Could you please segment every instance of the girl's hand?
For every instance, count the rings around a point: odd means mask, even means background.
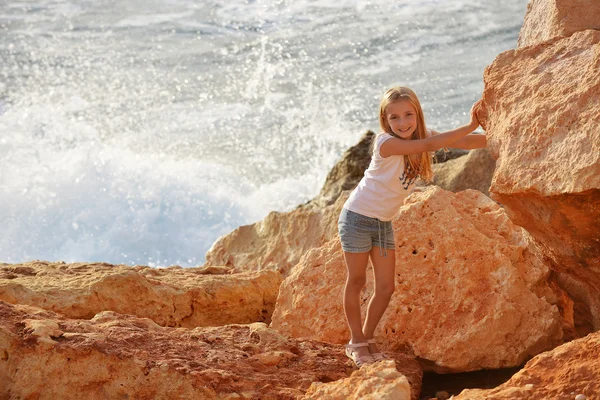
[[[470,121],[469,126],[474,130],[479,126],[479,122],[477,116],[476,111],[480,106],[480,104],[482,100],[480,100],[473,104],[473,105],[470,111]]]

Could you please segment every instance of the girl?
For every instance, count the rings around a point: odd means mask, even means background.
[[[471,109],[469,124],[444,133],[427,130],[421,106],[415,93],[406,87],[395,87],[386,91],[380,104],[379,120],[382,132],[375,137],[371,162],[363,177],[344,205],[338,221],[338,229],[348,273],[344,293],[344,310],[351,333],[351,340],[346,346],[346,355],[353,360],[357,367],[387,358],[376,346],[373,334],[388,305],[395,288],[395,253],[394,234],[391,222],[406,198],[412,192],[417,177],[430,181],[433,175],[430,152],[446,147],[473,149],[487,146],[485,135],[468,135],[479,126],[475,111],[476,103]],[[366,267],[370,257],[372,263],[375,281],[374,294],[369,302],[364,326],[361,326],[360,293],[366,283]]]

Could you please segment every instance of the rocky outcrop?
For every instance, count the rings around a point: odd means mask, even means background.
[[[557,307],[558,297],[547,285],[548,270],[528,249],[523,239],[522,229],[512,224],[503,210],[489,198],[472,189],[456,194],[438,188],[432,187],[408,198],[393,223],[396,246],[396,290],[375,334],[384,350],[394,351],[408,344],[430,369],[443,372],[499,368],[519,365],[527,359],[562,342],[561,320]],[[309,252],[282,283],[270,326],[287,336],[309,338],[336,343],[347,342],[349,334],[343,311],[342,301],[346,272],[339,240],[334,239],[322,247]],[[370,272],[362,298],[363,315],[372,292],[373,280]]]
[[[75,263],[71,264],[36,261],[22,264],[0,264],[0,299],[12,303],[31,305],[60,313],[70,318],[90,319],[99,312],[108,310],[148,318],[160,325],[183,327],[214,326],[236,323],[269,322],[278,292],[281,276],[276,271],[250,272],[228,274],[226,269],[214,267],[206,268],[171,268],[161,269],[138,266],[134,267],[101,263]]]
[[[478,115],[487,132],[489,148],[497,161],[490,191],[493,198],[504,206],[511,220],[526,229],[532,246],[556,274],[559,285],[576,301],[586,306],[577,308],[591,315],[575,315],[576,321],[591,319],[594,331],[600,329],[600,207],[600,94],[600,31],[590,30],[576,33],[568,37],[503,53],[486,69],[482,108]]]
[[[540,43],[558,37],[564,37],[569,36],[576,32],[591,29],[600,30],[600,3],[596,0],[531,0],[529,3],[522,28],[519,35],[518,43],[518,47],[528,46]]]
[[[469,189],[475,189],[489,196],[489,189],[494,171],[495,167],[495,160],[486,148],[470,150],[466,155],[455,159],[451,159],[442,163],[437,163],[433,165],[434,176],[431,185],[438,186],[446,190],[457,192]],[[420,181],[417,186],[428,186],[424,182]]]
[[[322,383],[318,382],[311,385],[302,400],[343,399],[380,400],[411,400],[411,392],[409,383],[406,377],[398,372],[396,368],[395,362],[390,360],[366,366],[355,372],[348,378],[329,383]]]
[[[90,320],[74,320],[64,318],[52,312],[29,306],[15,305],[0,301],[0,398],[35,398],[86,399],[124,398],[255,399],[294,399],[304,394],[312,382],[328,382],[346,378],[352,369],[341,347],[308,340],[286,339],[262,323],[189,329],[160,327],[150,320],[108,312],[100,313]]]
[[[220,237],[206,254],[206,260],[205,267],[219,265],[228,266],[233,271],[251,271],[270,270],[279,272],[284,278],[288,275],[290,270],[299,260],[301,256],[311,249],[319,246],[337,236],[337,221],[345,198],[339,198],[335,203],[322,209],[307,207],[299,207],[292,211],[286,213],[278,212],[272,212],[264,219],[254,224],[242,226],[227,235]]]
[[[598,399],[600,395],[600,370],[599,366],[600,354],[600,333],[596,332],[580,339],[564,344],[551,351],[540,354],[528,362],[525,367],[505,383],[491,390],[464,390],[457,396],[452,398],[456,400],[529,400],[534,398],[539,399],[558,399],[591,400]]]

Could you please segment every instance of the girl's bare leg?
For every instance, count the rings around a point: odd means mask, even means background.
[[[376,328],[388,305],[395,288],[395,251],[387,249],[387,257],[380,256],[380,247],[373,247],[370,253],[371,263],[372,261],[375,280],[375,290],[368,306],[365,322],[362,331],[365,339],[372,339]],[[379,351],[374,344],[370,344],[369,348],[372,354]]]
[[[369,252],[359,253],[354,253],[344,252],[344,254],[347,270],[347,279],[345,285],[343,302],[345,315],[351,332],[351,343],[358,343],[366,341],[363,332],[361,324],[360,294],[366,283],[366,272],[369,256]],[[354,350],[360,356],[366,356],[370,354],[368,347],[361,347]]]

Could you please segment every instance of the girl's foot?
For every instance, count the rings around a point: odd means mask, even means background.
[[[373,359],[375,362],[380,361],[385,359],[389,359],[389,357],[385,354],[380,352],[376,344],[376,342],[374,338],[372,339],[368,339],[367,342],[369,346],[369,350]]]
[[[369,351],[369,345],[365,342],[360,343],[350,343],[345,346],[345,352],[347,356],[351,359],[358,368],[360,368],[364,365],[369,364],[373,364],[374,360]]]

